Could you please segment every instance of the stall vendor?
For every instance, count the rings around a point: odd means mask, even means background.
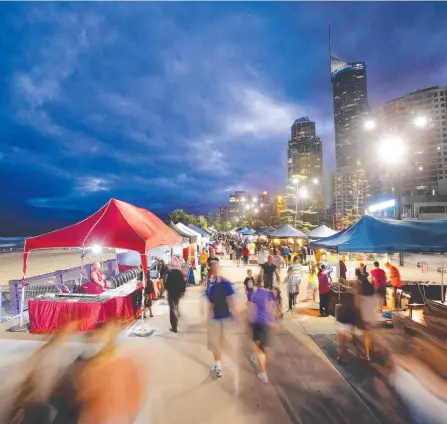
[[[83,285],[81,290],[86,294],[99,294],[103,292],[106,287],[106,280],[101,270],[99,262],[95,262],[92,269],[90,282]]]

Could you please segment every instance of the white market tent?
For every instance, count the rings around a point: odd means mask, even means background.
[[[337,232],[328,227],[324,225],[321,225],[308,233],[308,237],[316,239],[326,238],[336,234]]]
[[[275,231],[268,234],[269,237],[274,238],[307,238],[308,236],[302,232],[295,228],[289,225],[285,225],[285,226]]]
[[[198,246],[203,247],[203,245],[205,242],[202,235],[183,224],[179,222],[180,223],[175,224],[175,225],[178,229],[184,233],[189,234],[192,236],[196,236],[197,238],[197,242]]]

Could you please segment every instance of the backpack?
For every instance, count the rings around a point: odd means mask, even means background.
[[[215,293],[213,305],[213,311],[215,317],[223,317],[228,316],[229,312],[229,308],[227,300],[227,293],[225,287],[222,283],[215,284]]]

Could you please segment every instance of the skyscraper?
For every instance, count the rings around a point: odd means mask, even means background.
[[[406,153],[400,173],[400,187],[403,195],[409,195],[436,194],[439,180],[447,178],[447,87],[434,86],[409,93],[399,98],[387,101],[382,109],[382,119],[390,135],[401,138],[406,148]],[[418,118],[424,123],[418,127],[415,124]]]
[[[316,134],[316,124],[307,117],[303,117],[294,121],[291,130],[291,136],[288,145],[288,177],[290,182],[297,177],[303,184],[307,185],[312,184],[312,188],[309,192],[309,206],[321,207],[323,203],[323,192],[322,188],[323,176],[323,171],[322,144],[320,139]],[[318,184],[313,183],[318,182]]]
[[[368,152],[368,146],[364,143],[365,139],[364,124],[365,118],[369,111],[367,91],[366,66],[364,62],[348,62],[341,59],[332,54],[331,41],[329,31],[330,63],[331,80],[333,89],[334,122],[335,134],[336,171],[332,176],[332,195],[336,225],[348,221],[343,219],[348,215],[356,218],[363,214],[366,199],[368,195],[368,176],[366,172],[369,165],[365,159]]]
[[[350,63],[343,61],[337,57],[331,56],[331,78],[333,90],[334,123],[335,133],[336,163],[337,169],[347,166],[362,166],[363,161],[362,159],[363,153],[362,138],[364,126],[364,120],[369,111],[367,95],[366,66],[364,62],[354,62]]]

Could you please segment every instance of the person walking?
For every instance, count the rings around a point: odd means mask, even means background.
[[[288,246],[286,244],[281,247],[281,254],[286,268],[289,264],[289,256],[291,253],[291,252]]]
[[[397,307],[397,303],[396,299],[397,289],[402,287],[402,282],[399,269],[395,266],[389,262],[385,262],[385,266],[388,270],[392,286],[392,303],[391,307],[396,310],[398,309]]]
[[[386,306],[386,292],[387,278],[386,274],[384,270],[380,268],[379,262],[375,261],[374,264],[374,268],[371,272],[371,277],[377,294],[381,301],[380,309],[382,306]]]
[[[237,267],[239,267],[241,263],[242,250],[242,246],[236,243],[235,248],[234,247],[236,261]]]
[[[273,257],[271,254],[268,258],[267,263],[263,264],[261,267],[261,278],[264,284],[264,288],[267,288],[271,290],[273,289],[274,279],[275,275],[277,280],[279,283],[280,278],[279,271],[277,267],[273,262]]]
[[[313,302],[316,303],[316,294],[318,290],[319,286],[318,275],[318,266],[316,262],[312,261],[309,268],[308,280],[308,284],[307,289],[309,299],[311,297]]]
[[[266,349],[269,343],[269,335],[274,326],[275,297],[271,290],[260,287],[253,294],[251,302],[248,303],[249,309],[248,314],[251,327],[254,353],[250,357],[251,362],[258,367],[259,371],[257,375],[260,380],[264,383],[268,383],[268,379],[266,369],[266,364],[267,360],[266,353]]]
[[[186,283],[181,270],[181,263],[179,258],[173,256],[171,263],[171,268],[167,274],[166,281],[166,289],[168,293],[168,299],[170,314],[170,322],[171,326],[170,331],[176,333],[178,332],[179,306],[180,298],[183,296],[186,290]]]
[[[288,297],[289,307],[288,312],[292,312],[293,309],[296,303],[296,298],[299,293],[299,288],[301,281],[301,273],[300,258],[296,257],[294,260],[294,264],[290,266],[285,282],[287,285],[288,293]]]
[[[201,274],[201,284],[203,284],[203,276],[206,274],[207,264],[209,256],[206,248],[203,248],[202,252],[200,255]]]
[[[248,244],[245,244],[243,248],[242,254],[244,263],[244,266],[247,267],[249,262],[250,252]]]
[[[329,273],[326,269],[326,267],[323,263],[320,268],[320,272],[318,274],[319,285],[320,307],[320,317],[326,317],[329,315],[328,311],[329,307],[330,285],[329,277]]]
[[[346,263],[347,259],[345,255],[343,255],[340,260],[339,263],[339,276],[340,280],[346,280],[347,274],[347,268]]]
[[[247,272],[247,276],[244,281],[244,285],[247,297],[247,301],[250,302],[252,297],[255,285],[255,282],[252,274],[252,270],[248,268]]]
[[[152,310],[152,300],[155,296],[155,292],[153,283],[150,277],[150,271],[149,268],[146,272],[146,277],[145,286],[142,290],[141,294],[142,298],[141,305],[141,312],[145,318],[147,316],[147,312],[149,312],[151,318],[154,316]],[[137,280],[141,282],[143,281],[143,268],[140,264],[140,271]]]
[[[359,329],[363,330],[363,336],[365,352],[365,359],[370,362],[370,353],[372,341],[371,331],[375,321],[376,302],[374,285],[373,286],[368,278],[369,274],[361,268],[357,268],[355,272],[357,280],[359,281],[358,291],[355,297],[356,306],[356,310],[359,311],[359,320],[358,325]]]
[[[219,265],[214,263],[213,268],[215,275],[214,283],[210,285],[207,293],[207,297],[209,304],[208,339],[208,348],[213,354],[215,364],[211,371],[215,378],[220,378],[223,376],[222,367],[222,353],[226,353],[231,357],[231,342],[228,340],[231,335],[231,325],[233,324],[234,312],[234,297],[235,291],[230,281],[220,276]]]

